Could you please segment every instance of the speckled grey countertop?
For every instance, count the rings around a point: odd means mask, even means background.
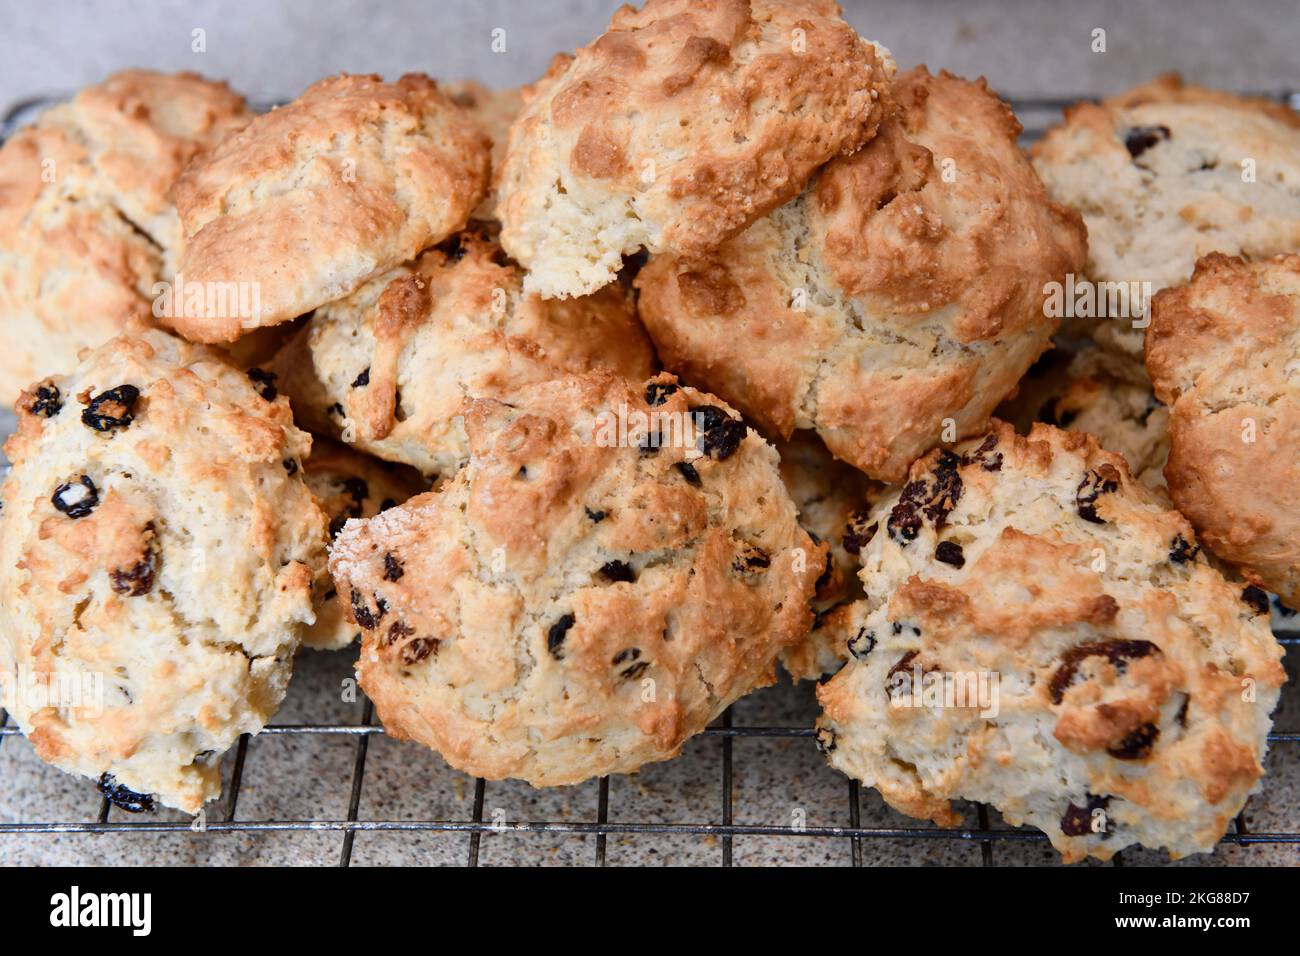
[[[131,3],[124,0],[68,0],[49,10],[18,0],[0,0],[6,55],[0,59],[0,106],[33,95],[69,91],[128,65],[192,69],[225,78],[256,99],[286,98],[329,72],[422,70],[445,78],[473,77],[497,87],[533,80],[554,52],[595,36],[616,4],[597,0],[466,0],[462,2],[322,0],[309,4],[261,0]],[[1069,3],[845,0],[846,14],[859,30],[890,47],[902,65],[920,62],[966,74],[983,73],[1008,96],[1113,92],[1169,68],[1201,82],[1244,90],[1300,89],[1300,19],[1291,0],[1227,5],[1207,0],[1154,4],[1096,0]],[[729,762],[734,823],[784,828],[848,826],[851,822],[849,782],[826,766],[808,737],[709,736],[688,743],[681,758],[608,783],[608,821],[719,823],[723,820],[722,781]],[[135,832],[117,833],[0,833],[0,864],[335,864],[341,858],[342,832]],[[279,733],[254,738],[247,746],[235,814],[236,821],[347,820],[360,740],[356,734]],[[471,820],[475,809],[475,783],[420,747],[369,735],[355,818],[362,821]],[[477,854],[481,865],[594,863],[598,850],[595,836],[542,834],[512,828],[523,821],[595,822],[601,814],[600,785],[539,792],[519,783],[486,784],[481,818],[505,820],[507,829],[482,835]],[[21,736],[0,735],[0,824],[97,821],[103,804],[93,784],[42,765]],[[348,652],[303,654],[277,725],[358,725],[363,704],[343,702],[340,687],[351,672]],[[465,832],[360,831],[351,848],[352,865],[464,864],[471,854],[471,836]],[[1252,832],[1300,831],[1300,743],[1282,742],[1269,753],[1264,791],[1248,805],[1247,822]],[[708,835],[610,834],[603,852],[608,864],[721,864],[728,842]],[[851,840],[797,835],[741,835],[729,841],[735,864],[852,864]],[[975,840],[872,838],[859,841],[862,864],[980,865],[984,848]],[[782,683],[744,699],[732,710],[735,727],[810,727],[816,713],[812,686]],[[1300,846],[1227,846],[1179,865],[1300,865]],[[1019,839],[992,844],[992,863],[1013,865],[1054,864],[1056,854],[1043,842]],[[866,790],[857,799],[861,827],[918,828]],[[1276,729],[1300,732],[1300,675],[1293,649]],[[207,809],[209,822],[228,819],[229,795]],[[1161,853],[1125,852],[1125,863],[1161,863]],[[507,51],[494,55],[489,45],[493,29],[505,28]],[[1107,53],[1091,52],[1093,30],[1106,30]],[[147,820],[185,822],[185,816],[162,810]],[[192,52],[194,30],[204,30],[205,52]],[[231,753],[222,767],[229,782],[237,761]],[[136,822],[115,809],[108,821]],[[12,422],[0,414],[0,435]],[[989,827],[1006,829],[994,814]],[[972,807],[967,824],[980,825]]]

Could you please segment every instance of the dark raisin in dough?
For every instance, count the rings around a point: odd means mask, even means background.
[[[1159,728],[1153,723],[1148,722],[1138,727],[1115,745],[1107,749],[1107,753],[1114,758],[1124,760],[1140,760],[1148,757],[1159,734]]]
[[[152,554],[127,570],[114,569],[110,575],[112,589],[116,593],[128,596],[142,596],[151,592],[154,580],[155,570]]]
[[[856,635],[848,641],[847,648],[852,657],[859,660],[865,659],[876,647],[877,641],[874,631],[864,627],[859,629]]]
[[[935,557],[937,561],[951,565],[957,568],[962,568],[965,563],[964,553],[961,545],[951,541],[940,541],[936,548]]]
[[[394,582],[398,581],[404,574],[404,564],[390,552],[386,552],[383,559],[385,571],[384,569],[383,579],[387,581]]]
[[[920,513],[917,509],[917,501],[927,488],[923,481],[909,481],[904,487],[896,505],[889,512],[889,520],[884,524],[889,530],[889,536],[900,545],[906,545],[916,540],[920,532]]]
[[[817,730],[815,740],[819,751],[824,755],[829,755],[836,749],[837,743],[836,733],[833,729],[826,727],[819,727]]]
[[[633,664],[619,674],[620,678],[626,680],[634,680],[644,673],[649,666],[649,662],[642,660]]]
[[[109,773],[104,773],[98,781],[98,788],[111,804],[126,812],[133,813],[153,812],[156,808],[154,797],[148,794],[140,794],[116,782],[115,777]]]
[[[404,645],[400,653],[400,657],[403,663],[410,665],[417,663],[436,653],[440,645],[440,641],[436,639],[427,637],[416,638]]]
[[[1125,145],[1131,157],[1135,160],[1145,152],[1163,140],[1167,140],[1172,136],[1169,128],[1163,125],[1139,127],[1130,128],[1125,135]]]
[[[157,555],[152,547],[148,547],[143,558],[129,569],[115,569],[110,572],[110,584],[115,593],[130,596],[142,596],[151,592],[155,579]],[[147,532],[153,532],[153,526],[151,522],[145,526]]]
[[[376,610],[371,612],[363,596],[357,589],[353,588],[350,595],[350,602],[357,624],[366,630],[374,630],[383,618],[388,608],[387,603],[381,598],[376,597]]]
[[[1173,540],[1169,554],[1170,561],[1177,564],[1185,564],[1195,559],[1199,551],[1199,546],[1187,541],[1182,535],[1178,533]]]
[[[601,576],[612,582],[635,582],[635,573],[631,566],[625,562],[618,560],[611,560],[603,565],[600,569]]]
[[[91,479],[83,474],[73,481],[61,484],[54,491],[51,500],[56,509],[73,519],[87,517],[99,503],[98,490]]]
[[[746,545],[745,550],[736,557],[732,566],[733,570],[741,573],[761,571],[770,567],[770,557],[766,551],[754,545]]]
[[[400,640],[414,635],[415,631],[414,627],[400,620],[394,620],[390,625],[382,642],[383,646],[390,646]]]
[[[1158,646],[1146,640],[1112,640],[1081,644],[1071,648],[1062,655],[1062,662],[1052,677],[1049,687],[1051,699],[1054,704],[1060,704],[1065,692],[1074,681],[1079,666],[1086,658],[1097,656],[1106,657],[1121,674],[1125,671],[1127,661],[1162,653]]]
[[[935,468],[930,476],[914,480],[904,486],[898,502],[891,511],[887,526],[890,536],[901,545],[905,546],[917,537],[925,520],[929,519],[936,530],[943,528],[947,518],[958,502],[963,491],[963,481],[958,470],[962,460],[948,450],[941,450]]]
[[[27,411],[34,415],[49,418],[54,417],[63,407],[60,390],[55,385],[43,385],[38,387],[36,395],[32,402],[27,407]]]
[[[914,659],[918,656],[919,651],[912,650],[905,653],[888,671],[885,680],[885,687],[887,695],[892,695],[891,686],[894,682],[895,675],[902,675],[907,678],[906,685],[900,689],[910,688],[911,678],[910,670]]]
[[[860,554],[861,548],[867,545],[874,537],[878,529],[878,522],[867,523],[871,513],[865,510],[857,512],[850,517],[846,525],[846,529],[842,539],[842,545],[846,552],[855,555]]]
[[[569,630],[575,624],[576,618],[571,612],[562,616],[549,627],[547,638],[547,649],[557,660],[562,658],[562,646]]]
[[[710,457],[720,461],[725,460],[733,455],[746,436],[747,428],[742,420],[731,418],[726,412],[715,406],[708,405],[695,408],[693,412],[697,426],[703,433],[699,441],[699,448]]]
[[[584,507],[585,515],[594,523],[598,523],[602,521],[607,517],[607,513],[603,510],[593,510],[587,507]]]
[[[1000,471],[1003,461],[1003,453],[993,451],[997,448],[998,437],[990,433],[974,451],[962,456],[962,465],[978,464],[984,471],[995,472]]]
[[[687,482],[689,484],[696,487],[700,487],[702,483],[697,470],[691,463],[683,461],[675,462],[675,467]]]
[[[96,431],[107,432],[127,429],[134,420],[133,409],[140,396],[139,390],[134,385],[124,384],[103,392],[91,399],[88,407],[83,410],[81,416],[82,423]]]
[[[1255,614],[1263,614],[1268,612],[1268,597],[1266,593],[1258,587],[1253,585],[1248,585],[1242,592],[1241,597],[1244,602],[1253,609]]]
[[[1119,472],[1112,465],[1104,464],[1097,469],[1091,470],[1085,474],[1076,491],[1076,505],[1078,513],[1083,519],[1093,523],[1102,524],[1107,522],[1096,513],[1096,502],[1101,495],[1116,492],[1119,488]]]
[[[248,369],[246,373],[258,394],[265,400],[269,402],[275,400],[279,393],[275,384],[276,374],[256,367]]]
[[[963,461],[947,450],[942,450],[935,468],[933,486],[929,499],[922,511],[931,521],[937,529],[943,526],[949,513],[956,507],[963,491],[963,482],[958,470]]]
[[[287,474],[291,476],[297,473],[299,468],[299,465],[296,459],[291,458],[283,460],[282,464]]]
[[[677,385],[672,383],[660,383],[652,382],[646,386],[645,397],[646,403],[651,406],[658,406],[663,404],[667,398],[679,390]]]
[[[1067,836],[1085,836],[1092,833],[1092,815],[1095,810],[1104,809],[1108,806],[1110,798],[1087,794],[1084,808],[1070,803],[1060,821],[1062,832]]]
[[[368,386],[370,379],[370,367],[366,367],[353,381],[351,385],[352,388],[359,388]]]

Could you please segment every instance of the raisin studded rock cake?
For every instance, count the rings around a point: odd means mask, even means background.
[[[294,427],[286,400],[266,401],[247,377],[212,351],[154,330],[112,340],[87,355],[71,374],[47,378],[24,392],[18,403],[19,429],[4,446],[13,468],[0,491],[0,678],[7,708],[43,761],[98,780],[110,799],[131,809],[161,801],[192,813],[220,792],[220,755],[244,733],[256,733],[275,711],[285,692],[302,630],[312,621],[311,582],[325,561],[326,521],[295,466],[307,456],[311,439]]]
[[[1000,405],[995,415],[1014,424],[1019,432],[1026,435],[1034,422],[1041,422],[1072,431],[1087,432],[1095,436],[1103,448],[1123,455],[1132,474],[1140,483],[1159,495],[1166,494],[1163,470],[1169,453],[1169,409],[1155,397],[1143,366],[1129,358],[1091,346],[1073,355],[1057,350],[1045,354],[1022,381],[1017,395]]]
[[[206,303],[202,309],[175,309],[168,322],[190,340],[229,343],[253,328],[279,324],[352,292],[359,284],[398,265],[462,228],[487,189],[491,144],[475,118],[421,74],[409,74],[390,84],[377,77],[342,74],[317,82],[292,103],[262,115],[186,169],[173,191],[183,231],[178,267],[186,282],[219,285],[242,283],[251,293]]]
[[[617,284],[576,300],[546,300],[523,291],[523,272],[505,256],[486,228],[475,228],[364,286],[349,298],[320,309],[272,364],[300,422],[317,432],[334,435],[383,459],[409,464],[429,475],[450,475],[467,459],[468,447],[461,412],[465,398],[487,397],[505,400],[520,387],[603,366],[637,381],[654,372],[654,354],[628,293]]]
[[[413,469],[379,460],[324,437],[314,436],[310,456],[301,464],[305,481],[327,518],[330,538],[335,538],[349,519],[370,518],[427,489],[427,483]],[[315,649],[332,650],[346,647],[360,637],[357,628],[348,618],[345,600],[340,600],[327,571],[323,569],[313,587],[316,620],[303,634],[302,645]]]
[[[1300,468],[1296,458],[1300,443],[1300,254],[1251,263],[1214,253],[1199,261],[1189,284],[1157,294],[1146,340],[1147,367],[1158,396],[1170,405],[1169,460],[1164,472],[1174,501],[1216,556],[1236,565],[1249,580],[1278,594],[1287,606],[1300,607]]]
[[[188,161],[252,119],[243,99],[222,83],[211,82],[191,73],[168,74],[128,69],[42,114],[35,124],[14,134],[0,149],[0,324],[7,344],[0,354],[0,404],[10,405],[24,387],[47,375],[72,369],[81,348],[97,346],[135,322],[151,322],[154,283],[166,274],[180,230],[167,192]]]
[[[807,640],[781,653],[781,664],[794,679],[815,679],[839,669],[845,658],[849,609],[864,595],[858,576],[858,558],[862,530],[869,522],[869,507],[886,490],[850,466],[834,459],[817,436],[807,432],[798,432],[788,441],[775,443],[780,457],[780,476],[796,507],[800,524],[816,543],[825,543],[828,550],[823,568],[815,584],[814,621]]]
[[[1099,103],[1081,103],[1067,110],[1065,120],[1032,148],[1035,166],[1054,198],[1079,211],[1087,224],[1089,240],[1087,276],[1098,283],[1150,283],[1152,292],[1187,280],[1198,258],[1214,251],[1258,259],[1300,250],[1300,116],[1282,105],[1185,84],[1171,74]],[[1095,339],[1106,348],[1141,359],[1144,322],[1136,315],[1097,318],[1088,324]]]
[[[900,108],[861,151],[827,165],[809,190],[711,253],[692,257],[654,256],[638,276],[641,314],[667,368],[732,403],[771,435],[787,436],[795,429],[814,429],[837,457],[886,482],[899,481],[915,458],[941,441],[977,431],[1047,345],[1057,322],[1044,311],[1044,286],[1083,266],[1085,234],[1078,217],[1051,202],[1016,142],[1020,129],[1011,110],[984,85],[944,73],[933,77],[922,66],[897,78],[892,95]]]
[[[457,769],[488,778],[521,778],[536,786],[569,784],[667,759],[743,693],[772,682],[778,653],[804,638],[811,622],[810,601],[826,555],[799,527],[793,504],[780,482],[776,452],[729,408],[665,375],[635,386],[605,371],[534,385],[508,403],[475,399],[465,415],[472,458],[446,486],[368,520],[348,522],[332,549],[330,566],[340,595],[347,594],[363,639],[358,675],[390,735],[430,745]]]
[[[817,739],[833,766],[875,788],[898,810],[948,826],[960,822],[951,800],[980,801],[998,808],[1009,822],[1042,828],[1065,859],[1107,858],[1131,844],[1167,849],[1173,857],[1211,850],[1260,780],[1270,718],[1284,677],[1263,591],[1227,581],[1200,552],[1190,524],[1135,482],[1121,456],[1101,450],[1092,436],[1038,425],[1024,438],[1003,422],[952,450],[937,449],[915,463],[904,488],[876,504],[871,541],[862,547],[862,625],[849,643],[850,663],[817,692],[824,710]]]
[[[571,58],[559,58],[532,91],[513,126],[496,184],[503,245],[528,271],[525,287],[548,298],[588,294],[615,280],[624,256],[638,251],[704,253],[798,193],[816,169],[833,157],[854,151],[876,132],[894,65],[886,51],[856,34],[831,0],[648,0],[640,10],[626,5],[616,12],[606,32]]]

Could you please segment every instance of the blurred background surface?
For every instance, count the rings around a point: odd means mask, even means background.
[[[62,0],[56,3],[2,0],[4,56],[0,58],[0,108],[32,95],[66,92],[97,81],[113,70],[129,66],[195,70],[230,82],[256,99],[289,99],[318,78],[341,70],[395,75],[420,70],[441,78],[474,78],[494,86],[517,85],[539,77],[553,53],[580,45],[599,33],[618,4],[607,0],[368,0]],[[1174,69],[1199,82],[1245,91],[1300,87],[1300,7],[1295,0],[1162,0],[1071,0],[1065,3],[1031,0],[843,0],[846,16],[861,33],[890,47],[902,67],[921,62],[965,75],[983,74],[1005,96],[1116,92],[1161,71]],[[1092,52],[1094,29],[1106,30],[1106,53]],[[504,30],[505,52],[492,52],[493,30]],[[204,30],[205,52],[192,51],[194,30]]]

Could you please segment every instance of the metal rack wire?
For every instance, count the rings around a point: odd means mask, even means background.
[[[286,820],[240,819],[239,800],[248,753],[248,735],[238,741],[230,767],[224,818],[205,822],[208,833],[324,832],[340,834],[338,866],[350,866],[357,833],[402,832],[467,833],[466,865],[479,866],[483,834],[526,834],[595,835],[593,865],[605,866],[609,836],[646,834],[712,837],[720,841],[722,866],[733,866],[733,839],[756,836],[850,841],[852,866],[863,866],[865,841],[892,840],[957,842],[979,846],[981,866],[997,865],[997,847],[1012,843],[1047,843],[1045,834],[1029,828],[1010,829],[991,826],[989,807],[976,805],[976,827],[933,828],[914,825],[899,815],[894,826],[862,826],[860,788],[856,781],[845,780],[843,826],[792,826],[737,823],[734,817],[734,741],[741,739],[799,739],[814,747],[814,730],[808,726],[734,726],[730,709],[702,735],[720,740],[722,753],[716,822],[645,822],[610,820],[610,779],[603,778],[589,785],[597,788],[596,820],[581,822],[540,821],[504,822],[484,820],[485,799],[491,782],[477,779],[468,819],[362,819],[360,814],[370,740],[386,732],[373,721],[373,706],[366,700],[358,723],[271,724],[261,734],[300,737],[325,736],[356,740],[346,814],[337,819],[317,818]],[[161,834],[190,832],[192,826],[186,821],[157,821],[142,817],[110,821],[111,802],[102,797],[93,821],[0,823],[0,834]],[[1025,140],[1035,139],[1064,106],[1083,98],[1015,98],[1010,100],[1026,129]],[[1300,845],[1300,830],[1256,832],[1248,825],[1249,802],[1222,840],[1224,846]],[[27,101],[10,110],[0,122],[0,140],[40,107],[53,99]],[[1269,734],[1271,747],[1300,747],[1300,728]],[[0,709],[0,745],[21,732]],[[1286,91],[1269,95],[1300,110],[1300,93]],[[1300,632],[1278,634],[1283,645],[1300,646]],[[1300,688],[1287,686],[1283,695],[1300,693]],[[1122,853],[1112,862],[1122,864]]]
[[[227,786],[228,800],[224,819],[206,822],[208,833],[325,832],[340,833],[339,866],[349,866],[357,832],[436,832],[469,834],[466,864],[478,866],[483,833],[595,835],[593,865],[605,866],[608,836],[646,834],[710,836],[720,840],[722,866],[733,866],[732,838],[754,836],[843,839],[850,841],[852,865],[863,865],[862,841],[886,839],[954,841],[980,845],[982,866],[995,865],[995,846],[1011,842],[1047,843],[1045,835],[1035,830],[990,828],[988,807],[977,806],[978,827],[930,828],[912,825],[865,827],[860,824],[860,788],[856,781],[846,780],[844,826],[802,827],[736,823],[733,819],[733,741],[740,738],[801,739],[814,746],[810,727],[733,727],[729,711],[702,735],[721,739],[722,755],[717,823],[667,823],[611,821],[609,778],[597,780],[597,819],[584,822],[528,821],[505,823],[484,820],[485,795],[491,783],[477,778],[469,819],[369,820],[358,818],[370,739],[385,732],[373,722],[373,708],[367,700],[357,724],[270,725],[261,732],[267,735],[331,735],[356,739],[347,813],[340,819],[258,820],[239,819],[238,810],[249,737],[243,736],[237,745]],[[0,835],[24,834],[185,833],[192,828],[187,821],[109,820],[110,802],[102,797],[95,821],[0,823]],[[1288,844],[1300,845],[1300,831],[1256,832],[1247,825],[1248,804],[1221,842],[1225,845],[1248,846]],[[1300,746],[1300,732],[1276,732],[1269,735],[1270,746]],[[0,744],[20,731],[8,723],[8,715],[0,711]],[[1300,636],[1283,636],[1283,644],[1300,645]]]

